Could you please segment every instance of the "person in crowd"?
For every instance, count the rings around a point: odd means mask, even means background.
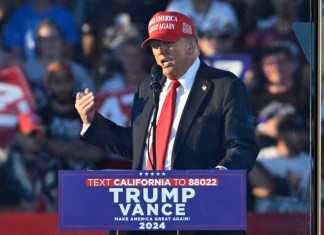
[[[198,33],[199,31],[207,32],[214,31],[221,32],[227,32],[231,31],[238,34],[240,30],[240,27],[235,10],[229,3],[221,1],[207,0],[173,0],[166,6],[166,11],[173,11],[180,12],[188,16],[193,21]]]
[[[300,116],[296,114],[295,110],[288,107],[282,106],[281,110],[272,118],[276,118],[274,134],[276,141],[274,145],[261,148],[256,164],[254,168],[249,175],[249,180],[255,200],[254,210],[257,212],[269,212],[292,213],[309,212],[309,187],[311,163],[310,154],[304,151],[305,141],[305,135],[307,135],[307,122]]]
[[[40,23],[37,32],[37,42],[36,40],[37,57],[30,59],[25,62],[23,67],[32,88],[38,87],[42,87],[43,83],[43,79],[46,72],[47,66],[54,61],[59,60],[65,60],[71,67],[72,73],[75,80],[74,85],[74,90],[75,92],[86,87],[94,87],[93,81],[91,80],[90,76],[84,67],[72,60],[67,58],[64,53],[65,49],[66,41],[64,40],[63,33],[60,28],[58,24],[51,20],[45,20]],[[40,106],[44,105],[45,101]]]
[[[295,112],[295,107],[294,107],[290,104],[285,104],[275,101],[276,102],[272,102],[264,107],[257,116],[256,137],[260,147],[263,148],[263,147],[267,147],[275,145],[277,142],[278,131],[277,128],[278,123],[283,112],[285,113],[288,112]]]
[[[234,32],[229,29],[228,32],[225,28],[225,31],[217,31],[217,29],[205,31],[200,31],[198,35],[199,37],[199,46],[201,53],[202,56],[210,57],[218,55],[220,55],[238,53],[239,49],[235,47],[236,41],[236,36]]]
[[[140,37],[140,32],[139,30],[131,21],[130,15],[127,13],[121,13],[115,16],[113,25],[105,29],[105,35],[103,38],[103,43],[105,47],[113,52],[120,44],[121,42],[127,38],[134,37]]]
[[[136,28],[141,32],[145,32],[145,25],[153,13],[157,6],[165,5],[166,3],[161,4],[161,3],[152,4],[150,5],[146,3],[148,1],[126,0],[112,0],[108,2],[105,0],[92,0],[86,2],[86,7],[85,20],[97,33],[97,37],[101,40],[105,40],[111,31],[111,27],[116,24],[116,19],[118,22],[119,16],[127,14],[132,25]],[[100,45],[104,48],[105,48],[105,45]]]
[[[46,139],[46,128],[40,116],[34,112],[26,112],[20,114],[18,118],[19,131],[8,151],[8,159],[2,167],[2,185],[6,185],[6,191],[1,193],[6,193],[6,195],[2,195],[1,198],[7,198],[6,203],[6,210],[35,212],[44,211],[57,211],[57,171],[59,168],[59,162],[50,154],[45,145]]]
[[[104,81],[98,91],[110,92],[115,91],[129,87],[135,87],[142,80],[150,76],[146,65],[146,59],[151,57],[146,56],[146,51],[140,49],[141,44],[137,38],[131,37],[132,38],[127,38],[122,42],[120,44],[117,49],[116,54],[116,59],[120,64],[121,68],[121,72],[114,74],[116,75]]]
[[[83,123],[81,134],[83,140],[132,160],[132,169],[142,170],[219,169],[217,170],[236,169],[251,171],[259,150],[255,138],[254,128],[255,124],[246,89],[242,81],[232,73],[214,68],[207,65],[199,59],[199,53],[198,42],[194,25],[190,18],[178,12],[168,12],[162,11],[156,13],[150,20],[148,29],[149,37],[142,43],[142,47],[150,46],[157,64],[162,67],[163,79],[163,85],[159,101],[160,108],[157,113],[156,146],[156,161],[154,161],[151,149],[152,138],[149,133],[154,107],[153,95],[150,88],[151,78],[143,79],[135,92],[131,120],[131,127],[122,127],[105,118],[99,113],[95,111],[95,100],[94,93],[87,89],[77,94],[75,104]],[[192,232],[196,234],[244,234],[244,231],[210,231]],[[172,27],[163,28],[166,23],[172,24]],[[169,104],[174,102],[176,108]],[[170,19],[169,23],[162,20]]]
[[[11,55],[12,56],[23,63],[24,60],[31,59],[35,57],[36,50],[35,43],[37,36],[37,28],[40,22],[44,20],[50,19],[56,22],[62,30],[64,39],[66,40],[65,57],[73,58],[75,50],[80,38],[78,29],[70,12],[67,10],[59,6],[51,0],[32,0],[15,10],[9,18],[4,31],[3,46],[8,49]]]
[[[304,86],[308,87],[309,81],[309,66],[305,56],[302,48],[293,30],[293,23],[302,21],[299,10],[302,5],[303,0],[298,0],[294,1],[288,0],[271,0],[274,10],[274,16],[270,22],[267,26],[260,27],[251,32],[245,36],[246,51],[251,54],[254,64],[258,64],[261,58],[263,50],[271,45],[281,41],[287,41],[296,54],[295,56],[297,65],[298,73],[302,75],[299,78]]]
[[[79,137],[79,129],[82,125],[82,123],[77,112],[74,107],[74,97],[75,93],[73,92],[74,84],[74,78],[70,65],[63,60],[59,60],[51,63],[48,67],[44,78],[50,97],[48,104],[39,110],[39,114],[41,115],[47,128],[48,137],[46,143],[47,147],[53,155],[57,157],[62,163],[62,169],[77,170],[81,170],[85,168],[94,168],[96,162],[100,160],[102,156],[102,151],[96,147],[88,145],[81,141]]]
[[[279,42],[264,49],[261,59],[261,70],[262,72],[259,77],[256,74],[255,81],[257,85],[251,93],[251,100],[255,116],[257,116],[264,107],[273,102],[278,102],[288,104],[290,104],[296,108],[297,113],[308,119],[309,117],[309,92],[307,89],[300,85],[296,68],[296,56],[290,48],[289,45],[283,42]]]
[[[90,75],[93,71],[97,62],[99,61],[98,57],[99,58],[102,51],[99,47],[100,41],[95,30],[95,28],[88,23],[84,22],[81,27],[81,45],[80,52],[78,53],[76,61],[86,68],[86,69]]]
[[[103,64],[113,62],[113,66],[117,66],[116,68],[110,68],[114,71],[106,71],[111,74],[119,70],[118,65],[118,59],[116,53],[117,49],[122,42],[129,38],[140,38],[140,34],[139,30],[136,25],[132,22],[129,14],[124,12],[115,16],[113,24],[105,29],[104,35],[98,37],[98,28],[91,24],[91,22],[87,22],[82,25],[82,50],[79,57],[79,61],[88,68],[88,71],[94,76],[96,87],[100,86],[101,82],[99,81],[104,74],[102,70],[100,71],[97,69],[102,68]]]

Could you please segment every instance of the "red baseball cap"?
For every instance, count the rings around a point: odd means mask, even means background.
[[[148,31],[149,37],[142,44],[142,49],[148,41],[153,40],[159,40],[167,42],[175,42],[179,40],[183,36],[190,36],[195,35],[195,30],[194,25],[190,18],[180,13],[176,12],[160,11],[155,14],[150,20],[148,26]]]

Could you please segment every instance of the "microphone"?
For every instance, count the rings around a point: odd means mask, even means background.
[[[152,66],[151,71],[151,76],[152,82],[150,83],[150,87],[153,91],[155,93],[160,92],[162,88],[162,86],[161,82],[163,74],[162,71],[162,67],[159,65],[156,64]]]

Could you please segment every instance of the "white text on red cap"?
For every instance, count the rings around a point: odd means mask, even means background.
[[[149,23],[149,26],[153,24],[158,21],[176,22],[178,22],[177,16],[163,15],[159,15],[161,16],[156,16],[151,19]]]
[[[175,24],[169,23],[161,23],[163,24],[159,24],[153,25],[153,26],[149,28],[149,34],[150,34],[154,31],[160,29],[170,29],[174,30],[175,28]]]

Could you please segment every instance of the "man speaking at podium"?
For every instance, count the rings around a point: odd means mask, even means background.
[[[142,47],[149,46],[155,58],[157,65],[152,67],[152,79],[146,79],[140,82],[135,93],[131,116],[131,127],[122,127],[105,118],[99,113],[95,111],[95,96],[89,89],[77,93],[75,106],[78,111],[83,122],[82,138],[90,143],[132,160],[132,168],[136,170],[184,170],[197,169],[242,170],[251,171],[259,150],[255,140],[254,131],[255,123],[244,84],[233,73],[217,69],[209,66],[199,59],[198,41],[193,23],[188,17],[177,12],[162,12],[155,13],[151,19],[148,26],[149,37],[143,42]],[[244,234],[244,231],[196,231],[189,234]],[[161,234],[167,234],[164,230]],[[144,234],[142,230],[139,234]]]

